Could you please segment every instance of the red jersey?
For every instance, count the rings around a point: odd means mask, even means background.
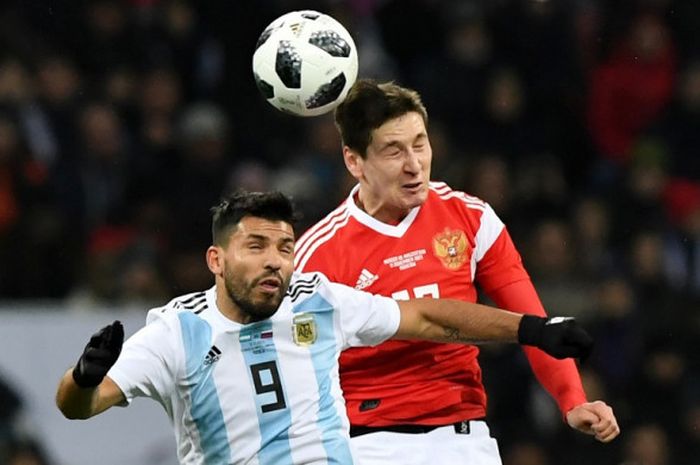
[[[297,242],[295,264],[298,271],[321,271],[331,280],[376,294],[390,296],[398,300],[423,297],[450,298],[476,302],[476,281],[487,294],[521,281],[530,284],[530,279],[502,222],[489,205],[479,199],[451,189],[445,183],[431,183],[428,198],[424,204],[415,208],[397,225],[388,225],[373,218],[359,208],[354,201],[359,185],[341,205],[302,235]],[[355,348],[344,351],[340,359],[340,378],[350,420],[353,425],[382,426],[393,424],[443,425],[466,419],[483,417],[486,413],[486,396],[477,359],[478,348],[470,345],[434,343],[421,341],[388,341],[376,347]],[[560,407],[568,409],[586,400],[574,367],[574,377],[568,366],[565,387],[555,386],[553,396],[561,394]],[[513,311],[544,313],[533,291],[537,305],[524,306]]]

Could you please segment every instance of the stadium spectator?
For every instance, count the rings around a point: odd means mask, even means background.
[[[615,173],[620,167],[628,164],[632,149],[639,135],[648,128],[662,113],[671,100],[677,72],[677,57],[672,35],[660,14],[643,12],[632,16],[623,35],[612,44],[609,55],[591,73],[587,117],[592,139],[602,160]]]

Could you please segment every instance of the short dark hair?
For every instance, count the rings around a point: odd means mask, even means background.
[[[364,158],[368,147],[371,141],[371,133],[386,122],[410,112],[416,112],[421,115],[426,126],[428,122],[427,110],[422,102],[420,95],[414,90],[402,87],[392,82],[379,83],[369,79],[359,79],[351,88],[347,96],[335,111],[335,122],[341,136],[344,145],[357,152]]]
[[[211,208],[212,218],[212,240],[215,245],[226,245],[232,229],[236,228],[240,221],[247,216],[252,216],[274,221],[283,221],[293,226],[297,220],[297,214],[290,198],[278,191],[258,192],[250,192],[239,190],[221,199],[219,204]]]

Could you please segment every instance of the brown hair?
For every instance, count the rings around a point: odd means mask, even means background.
[[[392,82],[380,83],[367,79],[360,79],[351,88],[346,98],[335,110],[335,122],[341,136],[344,145],[359,153],[361,157],[365,158],[367,148],[370,144],[372,131],[382,126],[385,122],[410,112],[416,112],[420,114],[426,126],[428,122],[427,110],[422,102],[419,94],[414,90],[402,87]]]

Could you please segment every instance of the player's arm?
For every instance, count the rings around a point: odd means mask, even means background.
[[[478,262],[476,273],[476,280],[498,307],[520,313],[546,317],[546,313],[527,272],[507,230],[504,228]],[[557,361],[533,347],[523,347],[536,376],[544,388],[556,399],[563,416],[576,405],[586,402],[586,398],[577,368],[572,361]]]
[[[619,435],[620,431],[615,415],[611,407],[599,400],[592,402],[588,402],[585,395],[577,368],[572,360],[555,360],[535,348],[529,347],[523,348],[532,368],[533,372],[540,383],[552,396],[556,401],[566,421],[571,427],[584,433],[594,435],[600,442],[609,442]],[[517,309],[522,312],[542,316],[546,315],[545,311],[530,279],[511,283],[499,289],[488,293],[497,305],[507,308]]]
[[[513,342],[538,347],[556,358],[579,357],[587,357],[592,345],[592,339],[574,319],[557,317],[549,319],[532,315],[524,315],[470,302],[448,299],[416,299],[398,302],[401,314],[398,330],[393,337],[397,339],[420,339],[451,343]]]
[[[125,396],[116,384],[109,378],[105,376],[120,354],[124,338],[123,328],[119,320],[101,329],[91,337],[76,365],[65,373],[59,383],[56,396],[56,402],[59,409],[67,419],[86,419],[98,414],[113,406],[125,401]]]

